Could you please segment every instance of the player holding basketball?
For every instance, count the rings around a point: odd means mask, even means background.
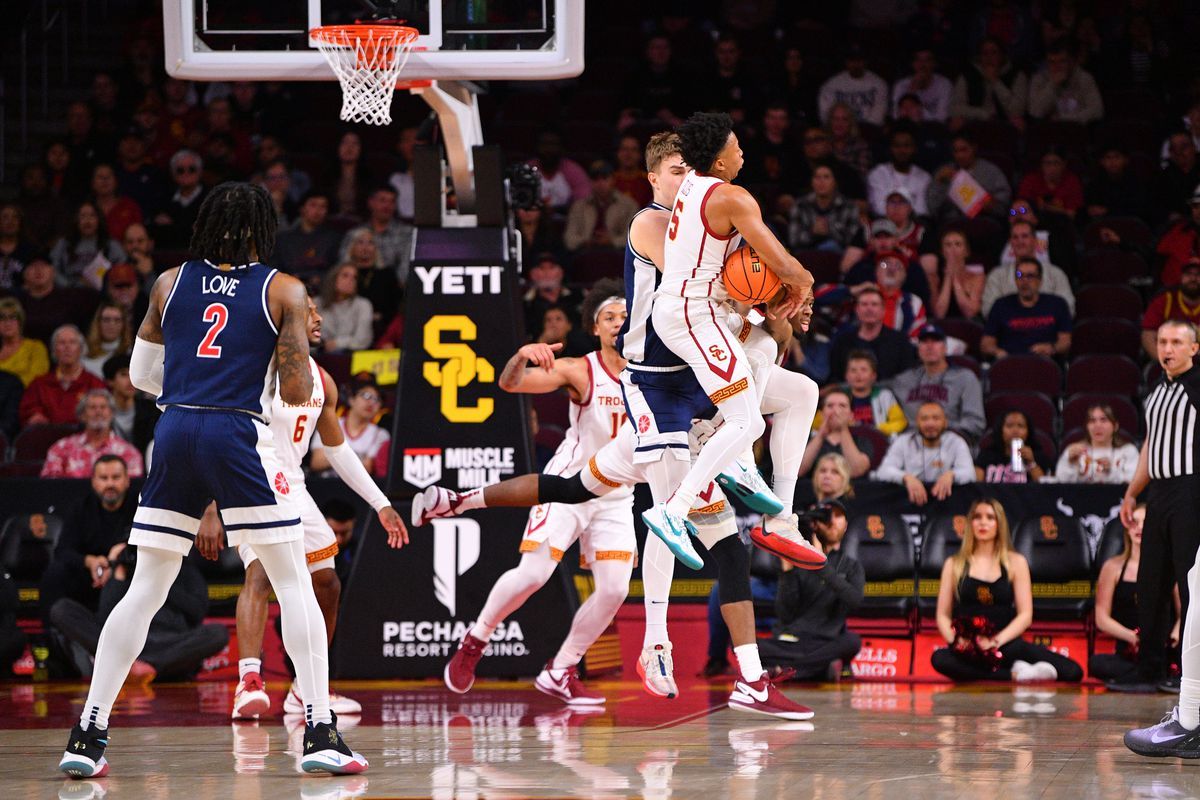
[[[705,505],[690,511],[689,520],[699,541],[716,559],[722,611],[743,674],[736,683],[728,701],[730,708],[793,720],[811,719],[813,710],[795,703],[781,693],[762,668],[758,655],[747,551],[739,538],[735,516],[719,486],[714,483],[701,495]],[[436,486],[429,487],[413,501],[413,526],[420,527],[434,517],[456,516],[468,510],[490,507],[528,507],[540,503],[591,503],[615,490],[647,480],[647,463],[636,463],[635,450],[638,440],[631,426],[623,425],[617,437],[585,461],[586,467],[568,478],[543,473],[524,475],[461,494]],[[672,671],[671,646],[667,638],[665,611],[672,576],[668,573],[662,600],[663,617],[661,638],[644,648],[637,667],[647,691],[655,696],[674,697],[677,693]],[[767,365],[759,378],[770,385],[772,377],[795,375],[772,363],[779,345],[757,326],[751,328],[745,347],[750,359]],[[800,568],[817,569],[823,560],[820,553],[807,548],[802,557],[791,562]],[[800,313],[800,325],[806,329],[812,312],[811,297]],[[696,436],[691,437],[691,452],[697,453],[701,446]],[[643,560],[643,576],[649,595],[649,580]],[[657,539],[650,535],[644,554]],[[465,658],[461,648],[454,659]],[[746,675],[757,664],[758,673]],[[705,435],[713,426],[704,426]],[[669,564],[675,560],[667,553]]]
[[[302,462],[309,449],[314,430],[319,431],[328,458],[338,476],[376,511],[392,548],[398,548],[409,541],[404,523],[345,440],[336,415],[338,400],[337,386],[328,373],[309,356],[309,368],[313,377],[313,393],[303,404],[286,403],[277,392],[273,401],[270,425],[279,459],[294,502],[299,505],[308,570],[327,629],[327,645],[332,643],[337,619],[341,587],[333,562],[338,550],[335,534],[307,490]],[[261,677],[261,655],[271,584],[253,549],[244,543],[237,548],[245,569],[245,582],[237,603],[237,630],[239,678],[231,714],[233,719],[256,719],[269,711],[270,702]],[[204,557],[215,561],[223,544],[220,524],[203,524],[197,536],[197,548]],[[320,345],[322,319],[312,299],[308,298],[308,342],[315,347]],[[361,705],[352,699],[330,692],[331,710],[340,715],[361,714]],[[285,714],[302,714],[304,706],[295,681],[284,702]],[[205,515],[206,523],[214,515]]]
[[[642,514],[647,525],[677,555],[687,559],[689,548],[686,514],[709,483],[743,454],[764,430],[756,386],[743,349],[722,323],[726,293],[720,274],[727,258],[742,236],[788,289],[773,315],[789,318],[812,290],[813,278],[787,251],[763,222],[758,204],[747,191],[730,183],[742,166],[742,154],[728,114],[696,112],[678,130],[683,158],[691,167],[675,198],[663,248],[663,273],[650,316],[656,333],[668,349],[686,364],[711,402],[721,410],[725,424],[708,440],[689,469],[680,441],[660,445],[678,457],[661,459],[650,475],[657,505]],[[775,492],[766,491],[753,465],[742,465],[740,473],[728,474],[720,482],[753,508],[767,512],[762,535],[799,538],[790,506],[797,477],[794,471],[775,470]],[[631,406],[631,414],[643,428],[637,410]],[[661,417],[671,410],[651,407]]]
[[[313,376],[308,364],[307,296],[302,283],[259,262],[269,256],[275,242],[276,217],[270,197],[260,186],[227,182],[215,188],[199,209],[190,250],[205,257],[166,271],[157,280],[131,356],[130,378],[136,387],[155,396],[165,410],[155,429],[155,456],[136,510],[129,543],[138,547],[138,564],[126,595],[111,612],[100,638],[90,692],[58,767],[73,778],[98,777],[107,773],[108,716],[128,671],[144,645],[151,618],[162,605],[194,540],[204,508],[215,498],[231,544],[247,544],[255,551],[280,601],[284,644],[294,663],[305,707],[306,725],[301,767],[308,772],[358,773],[366,770],[368,761],[345,745],[329,707],[327,647],[323,620],[306,570],[299,509],[292,499],[268,426],[277,379],[282,400],[299,405],[313,396]]]
[[[443,671],[446,686],[459,694],[469,691],[475,679],[475,669],[495,628],[549,580],[566,550],[580,538],[581,557],[593,574],[596,589],[577,611],[563,645],[534,681],[539,690],[572,705],[601,705],[606,698],[581,684],[577,666],[586,651],[608,626],[626,597],[637,546],[632,515],[632,490],[626,487],[579,505],[543,504],[533,508],[520,546],[521,562],[498,579],[476,621]],[[618,375],[626,363],[615,347],[616,336],[625,318],[624,293],[620,281],[598,280],[584,300],[582,312],[601,341],[601,349],[580,358],[554,358],[561,345],[534,343],[523,346],[507,363],[498,381],[505,391],[542,394],[565,388],[571,400],[571,426],[544,471],[547,476],[575,475],[587,463],[586,458],[616,437],[624,422],[624,407]],[[421,495],[414,499],[414,518],[419,518]],[[447,501],[444,510],[450,512],[454,504]]]

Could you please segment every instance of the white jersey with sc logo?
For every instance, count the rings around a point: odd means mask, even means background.
[[[725,182],[718,178],[688,171],[675,198],[664,244],[664,268],[659,294],[689,298],[706,299],[716,302],[724,301],[728,297],[720,275],[726,259],[740,244],[741,236],[735,231],[722,235],[711,230],[704,216],[705,207],[716,188]]]

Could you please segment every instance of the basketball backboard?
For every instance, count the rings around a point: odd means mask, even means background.
[[[420,37],[403,73],[403,80],[549,80],[577,76],[583,69],[584,0],[413,0],[404,3],[406,24],[419,29]],[[369,17],[369,9],[359,0],[164,0],[165,65],[170,75],[187,80],[336,80],[335,75],[309,36],[309,30],[321,25],[349,23]]]

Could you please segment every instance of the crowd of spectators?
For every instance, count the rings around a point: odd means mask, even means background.
[[[1200,73],[1191,43],[1196,17],[1138,2],[899,2],[884,22],[862,1],[822,8],[780,3],[776,14],[745,14],[745,4],[714,1],[635,7],[589,19],[614,34],[589,40],[588,69],[574,82],[495,86],[483,103],[485,135],[541,174],[540,203],[513,215],[523,245],[525,335],[578,356],[594,345],[578,323],[583,288],[600,276],[619,275],[628,220],[649,198],[640,152],[648,136],[701,109],[729,112],[746,157],[739,182],[755,193],[769,225],[818,278],[815,328],[786,359],[823,385],[821,407],[801,469],[816,482],[873,477],[902,484],[915,504],[938,502],[964,482],[1123,482],[1137,460],[1139,396],[1156,376],[1153,330],[1165,319],[1200,320]],[[198,208],[212,186],[226,179],[258,181],[270,191],[281,226],[271,264],[306,281],[324,317],[323,355],[400,345],[413,232],[413,148],[438,138],[416,99],[398,97],[399,123],[391,129],[344,128],[309,118],[300,87],[263,83],[191,83],[166,76],[150,22],[132,26],[129,42],[65,109],[61,131],[37,144],[0,206],[0,448],[34,428],[61,425],[62,440],[48,448],[42,475],[89,475],[99,457],[117,456],[135,476],[151,442],[155,410],[128,382],[128,352],[157,274],[183,260]],[[363,383],[343,392],[345,434],[368,468],[382,476],[389,461],[380,387]],[[1105,389],[1073,418],[1068,412],[1073,373],[1097,355],[1134,361],[1136,381]],[[1057,382],[1015,387],[1000,379],[1019,358],[1052,365]],[[1099,319],[1111,336],[1078,333]],[[523,93],[539,100],[510,106],[508,101]],[[325,467],[317,441],[312,467]]]

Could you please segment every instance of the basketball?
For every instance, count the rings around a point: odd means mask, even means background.
[[[726,259],[722,272],[722,278],[728,293],[731,298],[740,302],[751,304],[765,303],[776,294],[781,284],[780,280],[761,259],[751,246],[746,245],[732,252]]]

